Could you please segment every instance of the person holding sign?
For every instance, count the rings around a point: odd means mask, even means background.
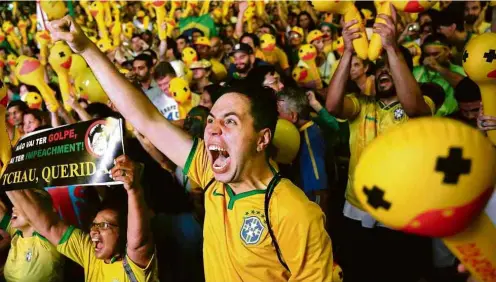
[[[11,247],[4,268],[4,276],[7,281],[43,281],[52,282],[63,281],[63,258],[57,250],[47,239],[38,233],[36,229],[19,207],[14,206],[12,210],[12,214],[9,214],[4,203],[0,201],[0,229],[8,233],[11,238]],[[41,189],[34,189],[31,194],[38,196],[40,206],[50,210],[52,204],[50,195]],[[2,242],[10,238],[3,236]]]
[[[109,281],[115,278],[119,281],[127,282],[136,281],[157,281],[157,268],[153,242],[150,230],[149,219],[142,189],[138,182],[137,168],[127,156],[122,155],[115,160],[115,165],[111,171],[112,178],[116,181],[121,181],[127,193],[127,210],[120,201],[113,198],[100,210],[94,219],[89,234],[72,226],[67,225],[52,211],[44,204],[32,189],[8,191],[7,194],[13,203],[39,233],[55,246],[57,251],[84,267],[85,281]]]
[[[287,179],[282,179],[267,162],[268,150],[277,123],[277,104],[274,93],[267,89],[260,88],[250,89],[245,83],[239,82],[243,87],[226,89],[224,94],[214,104],[208,118],[203,141],[191,138],[188,134],[165,119],[143,93],[123,77],[108,59],[85,35],[70,16],[49,24],[52,36],[57,40],[65,40],[73,50],[81,54],[95,74],[105,91],[121,114],[140,132],[165,155],[180,167],[184,167],[184,173],[204,189],[206,212],[204,227],[204,260],[206,281],[331,281],[333,261],[331,241],[325,229],[324,215],[318,205],[308,200],[304,193]]]

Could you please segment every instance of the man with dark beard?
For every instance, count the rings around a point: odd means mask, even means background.
[[[472,32],[476,34],[480,34],[490,32],[491,24],[484,21],[484,12],[483,5],[481,1],[466,1],[465,4],[464,11],[465,31]]]
[[[268,64],[263,61],[255,57],[253,49],[247,44],[243,43],[239,43],[235,45],[233,50],[230,55],[234,57],[234,64],[231,64],[228,71],[228,80],[237,79],[242,79],[246,78],[248,74],[254,67]]]
[[[350,28],[358,22],[354,19],[343,26],[343,37],[345,48],[343,55],[331,81],[327,94],[326,107],[337,118],[348,119],[350,126],[350,149],[351,153],[343,221],[346,237],[341,244],[342,250],[347,250],[341,254],[337,254],[347,281],[417,281],[421,277],[421,273],[430,261],[430,241],[425,239],[391,230],[378,223],[367,213],[362,208],[354,193],[353,186],[353,178],[355,167],[366,146],[382,133],[395,126],[406,122],[412,117],[433,115],[434,105],[431,99],[422,95],[420,88],[412,74],[405,58],[411,59],[407,50],[400,49],[396,42],[396,32],[393,13],[393,18],[383,15],[377,15],[386,23],[375,23],[374,32],[380,35],[384,49],[382,56],[377,62],[377,68],[375,74],[376,96],[372,97],[361,95],[345,95],[346,84],[349,78],[353,53],[352,41],[360,36],[357,28]]]
[[[133,61],[133,71],[128,73],[126,77],[136,84],[139,85],[148,98],[153,101],[156,97],[163,94],[156,81],[152,77],[153,60],[151,56],[146,54],[139,54]]]

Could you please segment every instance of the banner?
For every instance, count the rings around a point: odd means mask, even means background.
[[[23,137],[12,150],[12,156],[10,162],[0,180],[0,189],[4,191],[12,190],[77,185],[103,185],[122,184],[112,180],[110,176],[110,170],[114,165],[114,159],[124,153],[122,123],[120,119],[108,118],[82,122],[57,128],[38,131]]]

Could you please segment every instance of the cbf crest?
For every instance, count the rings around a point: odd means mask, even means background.
[[[265,229],[264,223],[265,221],[265,215],[260,212],[261,211],[256,211],[252,210],[251,212],[246,212],[243,223],[240,233],[241,238],[246,245],[254,245],[259,243]]]

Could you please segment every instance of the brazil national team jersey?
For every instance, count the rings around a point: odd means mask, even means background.
[[[350,203],[356,207],[361,208],[361,206],[355,195],[353,187],[353,178],[356,165],[365,147],[374,140],[377,136],[382,134],[394,126],[404,123],[409,119],[402,107],[401,103],[397,101],[387,105],[373,97],[361,96],[358,98],[353,95],[347,95],[353,101],[355,117],[349,120],[350,134],[349,142],[351,155],[350,159],[348,177],[348,182],[346,190],[346,198]],[[431,109],[433,114],[435,110],[434,102],[428,97],[424,95],[424,100]]]
[[[0,228],[11,235],[11,246],[4,268],[4,274],[6,281],[25,282],[59,282],[63,281],[63,258],[53,245],[45,238],[36,232],[30,237],[23,237],[23,233],[10,227],[10,216],[5,215],[0,224]]]
[[[126,274],[122,259],[106,265],[104,260],[97,259],[94,253],[94,248],[89,234],[85,233],[81,230],[70,226],[66,231],[63,236],[57,247],[58,251],[83,267],[85,275],[85,281],[91,282],[95,281],[104,282],[129,282],[131,281]],[[134,263],[128,256],[127,261],[138,282],[153,282],[158,281],[158,276],[157,265],[155,255],[154,255],[146,268],[141,268]]]
[[[324,228],[324,216],[319,206],[308,200],[304,193],[287,179],[282,179],[275,188],[271,198],[269,207],[270,223],[280,248],[283,258],[291,272],[287,271],[279,261],[267,228],[264,210],[264,203],[266,187],[262,187],[258,190],[235,194],[229,185],[214,181],[208,188],[205,195],[204,247],[203,252],[206,281],[289,281],[331,281],[333,260],[330,238]],[[204,188],[214,177],[209,157],[203,141],[196,139],[185,166],[184,170],[190,178]]]

